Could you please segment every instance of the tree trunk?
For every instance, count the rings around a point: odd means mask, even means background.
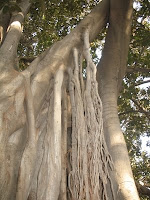
[[[125,141],[121,130],[118,116],[117,105],[117,101],[118,95],[122,80],[125,74],[129,43],[131,26],[132,14],[132,1],[119,1],[115,0],[110,2],[110,12],[108,33],[107,33],[105,46],[103,52],[102,58],[98,66],[97,78],[99,85],[99,90],[103,105],[103,111],[104,129],[106,141],[108,148],[113,160],[116,172],[113,173],[115,189],[118,195],[117,195],[119,199],[135,200],[139,199],[131,170],[129,158]]]
[[[0,199],[5,200],[55,200],[60,199],[64,200],[69,199],[116,199],[120,200],[127,199],[139,199],[133,179],[126,147],[120,127],[117,112],[117,103],[118,89],[124,75],[128,49],[131,21],[132,9],[131,7],[132,1],[107,0],[100,2],[86,18],[67,36],[61,41],[55,44],[36,58],[25,71],[21,72],[15,71],[17,62],[16,58],[17,48],[20,38],[22,30],[21,24],[30,6],[29,0],[26,0],[21,3],[22,12],[12,17],[10,25],[7,33],[0,49],[0,142]],[[106,42],[100,68],[98,68],[98,80],[100,87],[100,98],[98,92],[96,78],[96,68],[93,63],[89,51],[89,43],[95,39],[107,22],[109,22],[109,28],[106,39]],[[87,78],[84,84],[82,74],[82,56],[87,64]],[[103,120],[102,117],[102,109],[101,98],[103,105]],[[112,158],[114,165],[114,171],[112,165]],[[103,121],[104,123],[104,133],[103,130]],[[107,146],[105,142],[106,137]]]

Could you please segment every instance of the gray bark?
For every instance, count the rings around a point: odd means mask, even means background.
[[[113,177],[115,188],[117,195],[117,199],[137,200],[139,199],[136,187],[134,181],[131,168],[126,145],[120,126],[118,115],[117,106],[117,102],[118,94],[121,84],[123,78],[125,74],[128,50],[130,35],[132,16],[132,0],[124,1],[112,0],[110,4],[110,12],[108,33],[107,33],[105,46],[103,52],[102,58],[98,66],[97,78],[99,83],[99,90],[103,105],[103,110],[104,128],[106,141],[113,160],[116,172],[113,173]]]
[[[104,110],[104,125],[109,149],[114,161],[114,165],[119,177],[114,179],[115,186],[119,186],[119,200],[127,199],[126,192],[129,194],[128,199],[133,199],[133,194],[129,193],[128,189],[124,183],[130,181],[135,195],[138,199],[129,162],[128,154],[126,148],[120,128],[117,113],[117,94],[120,83],[124,74],[129,40],[130,19],[130,9],[128,9],[128,1],[122,1],[123,5],[116,0],[109,1],[105,0],[100,3],[72,32],[61,41],[56,43],[49,49],[36,58],[24,72],[18,72],[13,69],[16,64],[16,53],[21,34],[22,28],[21,23],[30,6],[29,1],[23,1],[22,8],[22,12],[12,18],[8,32],[4,41],[0,49],[0,199],[9,200],[24,200],[40,200],[44,199],[48,200],[55,199],[67,199],[65,184],[65,176],[66,172],[64,155],[61,155],[61,134],[63,140],[66,140],[67,125],[64,124],[63,135],[60,127],[64,120],[61,120],[61,101],[64,97],[61,93],[62,85],[62,73],[61,76],[61,82],[55,82],[58,77],[55,80],[56,72],[60,70],[61,65],[65,73],[70,66],[70,60],[73,48],[82,49],[85,30],[89,29],[89,40],[93,41],[108,21],[109,11],[109,2],[111,7],[110,20],[110,26],[106,47],[110,43],[112,52],[116,55],[116,63],[113,59],[114,67],[110,68],[104,56],[103,65],[107,66],[108,74],[102,66],[101,77],[101,86],[100,93],[102,97]],[[127,161],[127,170],[123,173],[127,173],[128,177],[121,175],[122,158],[118,156],[118,151],[121,151]],[[117,135],[123,142],[115,148],[112,148],[111,144],[117,141]],[[105,47],[104,54],[112,58],[113,56]],[[116,27],[116,18],[120,17],[119,25]],[[111,106],[111,115],[108,111],[108,102]],[[113,75],[114,70],[117,70],[117,77]],[[56,102],[56,95],[59,95],[59,102]],[[123,43],[120,38],[122,34],[124,35]],[[64,108],[62,114],[66,116]],[[66,150],[66,146],[63,150],[65,155]],[[107,126],[108,120],[110,120],[110,124]],[[119,52],[122,47],[123,53]],[[59,89],[59,94],[55,91]],[[115,194],[118,195],[118,189]],[[112,133],[113,137],[109,137]],[[127,13],[129,14],[127,19]]]

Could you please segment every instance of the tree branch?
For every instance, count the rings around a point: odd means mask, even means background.
[[[26,62],[30,63],[35,59],[37,58],[35,57],[19,57],[19,59],[18,57],[19,61],[21,61],[25,63],[28,63]]]
[[[31,4],[30,4],[29,0],[24,0],[26,1],[22,1],[21,5],[20,3],[20,7],[22,11],[23,12],[18,12],[16,15],[12,16],[11,22],[9,26],[7,31],[8,31],[7,35],[3,43],[3,44],[0,49],[0,56],[1,62],[6,64],[7,63],[13,62],[16,57],[17,50],[18,44],[19,43],[22,31],[22,23],[24,19],[24,17],[27,13],[29,9]],[[9,65],[9,67],[13,67],[11,66]]]
[[[145,114],[145,115],[150,121],[150,112],[147,111],[143,108],[142,107],[140,104],[141,103],[139,103],[134,99],[132,97],[131,101],[132,100],[134,104],[138,107],[140,112],[144,114]]]
[[[135,86],[138,86],[143,84],[148,83],[150,82],[150,80],[146,80],[138,83],[135,83]]]
[[[150,197],[150,188],[146,187],[145,185],[141,185],[140,183],[136,181],[136,183],[137,189],[140,194],[145,195],[149,197]]]
[[[89,28],[89,32],[90,42],[94,40],[102,29],[106,25],[108,21],[109,11],[109,1],[107,0],[106,1],[102,1],[94,8],[90,14],[85,17],[73,31],[62,40],[56,43],[49,49],[48,49],[46,54],[44,58],[38,63],[37,67],[33,67],[31,71],[32,71],[32,82],[31,84],[34,98],[39,100],[35,102],[35,114],[39,108],[44,97],[44,92],[46,92],[46,87],[47,89],[49,85],[49,81],[51,77],[56,71],[61,64],[64,63],[66,68],[70,66],[69,59],[70,54],[71,50],[75,47],[82,48],[83,42],[83,33],[87,27]],[[25,70],[30,71],[30,66]]]
[[[137,113],[141,111],[138,110],[129,110],[125,112],[123,112],[118,114],[119,116],[131,113]]]
[[[149,68],[145,68],[135,67],[137,68],[128,67],[126,71],[126,73],[132,73],[136,72],[149,73],[150,71],[150,69]]]
[[[5,13],[5,15],[1,9],[0,13],[1,11],[0,16],[0,47],[2,45],[5,39],[7,33],[7,29],[9,25],[11,16],[10,13]]]
[[[102,1],[99,5],[95,7],[91,13],[83,19],[79,25],[68,35],[62,40],[54,44],[51,48],[46,50],[30,63],[30,66],[26,70],[22,72],[18,72],[14,70],[9,70],[12,69],[8,65],[10,61],[7,54],[8,60],[4,59],[2,54],[0,54],[0,71],[1,69],[0,77],[1,85],[0,89],[1,93],[1,97],[3,100],[8,102],[8,97],[15,95],[17,92],[18,87],[24,87],[24,83],[22,79],[23,79],[24,73],[30,74],[31,84],[31,90],[33,95],[33,99],[35,112],[36,117],[45,97],[46,92],[50,85],[51,78],[55,73],[63,62],[66,68],[71,66],[69,61],[70,53],[74,47],[81,48],[83,43],[83,32],[88,24],[90,35],[90,41],[94,39],[106,24],[108,20],[109,8],[109,1],[107,0],[106,1]],[[15,119],[13,119],[12,122],[14,130],[18,129],[18,121]],[[23,125],[24,121],[19,123],[19,127]],[[17,49],[17,45],[15,43],[16,47],[12,47]],[[10,33],[10,36],[14,37],[14,35],[12,36]],[[8,37],[9,33],[7,36]]]

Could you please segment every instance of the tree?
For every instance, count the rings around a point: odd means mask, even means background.
[[[1,43],[0,54],[1,86],[0,88],[1,122],[0,168],[0,191],[1,199],[15,199],[19,200],[44,199],[126,199],[139,199],[131,169],[125,141],[120,126],[117,108],[117,101],[121,86],[122,80],[125,75],[130,36],[132,16],[132,1],[104,0],[97,5],[90,14],[85,17],[74,30],[60,41],[55,43],[35,58],[31,58],[29,46],[25,48],[18,47],[19,41],[21,41],[22,25],[25,17],[30,9],[36,9],[37,2],[26,1],[11,1],[9,5],[4,5],[1,11]],[[107,24],[109,23],[103,53],[96,72],[96,68],[91,58],[89,50],[90,48],[89,44],[94,40]],[[19,60],[23,67],[25,61],[29,63],[29,67],[21,72],[16,70],[18,64],[17,49],[30,56],[29,58],[24,57]],[[46,10],[45,5],[42,0],[41,9],[44,17]],[[55,38],[55,36],[46,43],[48,47]],[[86,72],[83,77],[83,67]],[[30,41],[29,36],[26,40]],[[24,46],[23,41],[20,45]],[[35,46],[39,44],[35,42]]]

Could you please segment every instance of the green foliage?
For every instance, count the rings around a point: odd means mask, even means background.
[[[21,44],[18,50],[20,55],[21,53],[24,57],[25,55],[27,56],[36,55],[40,53],[50,46],[55,42],[59,40],[68,34],[71,30],[71,29],[75,27],[80,20],[84,16],[86,12],[85,9],[87,4],[86,1],[82,1],[78,0],[74,1],[57,1],[59,0],[46,1],[42,0],[44,1],[33,1],[33,4],[28,15],[26,19],[24,30],[24,35],[22,39]]]

